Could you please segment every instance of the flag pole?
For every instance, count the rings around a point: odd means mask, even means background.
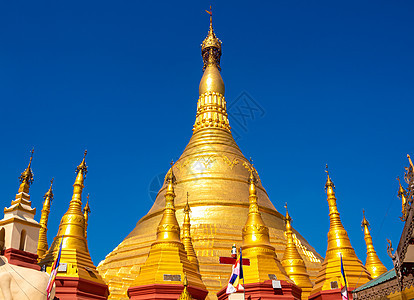
[[[241,270],[243,270],[243,264],[242,251],[242,247],[240,247],[240,260],[241,260],[240,262]],[[245,275],[244,277],[244,271],[242,271],[243,273],[243,287],[244,299],[246,299],[245,281],[244,279]]]

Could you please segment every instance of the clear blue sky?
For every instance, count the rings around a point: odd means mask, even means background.
[[[152,205],[150,193],[152,180],[168,169],[170,160],[178,158],[191,136],[202,69],[200,45],[208,30],[208,1],[35,1],[3,1],[0,5],[0,138],[0,197],[2,206],[9,206],[18,188],[18,177],[27,165],[30,149],[35,146],[33,166],[35,181],[31,189],[32,200],[39,220],[42,201],[51,177],[55,177],[55,197],[49,222],[49,243],[56,234],[59,222],[71,198],[76,169],[87,147],[89,172],[86,180],[85,195],[90,192],[89,248],[95,265],[118,245]],[[214,24],[217,35],[223,42],[222,75],[226,85],[226,98],[230,106],[242,92],[247,92],[265,113],[246,120],[245,128],[240,126],[240,116],[230,114],[231,125],[239,133],[238,143],[246,157],[252,157],[271,200],[279,211],[284,212],[283,204],[288,201],[294,226],[324,257],[329,226],[328,207],[324,190],[325,179],[324,166],[328,162],[337,190],[338,206],[344,224],[360,259],[365,262],[365,246],[360,226],[363,207],[372,226],[372,234],[378,254],[388,269],[392,264],[386,253],[386,237],[397,245],[403,224],[399,219],[401,207],[397,194],[397,176],[403,176],[407,153],[414,155],[414,141],[412,137],[414,60],[413,51],[414,5],[412,1],[271,1],[265,3],[246,1],[213,1]]]

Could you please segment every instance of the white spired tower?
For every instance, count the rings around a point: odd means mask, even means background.
[[[0,254],[5,256],[11,264],[40,270],[40,268],[37,264],[37,250],[40,225],[34,218],[36,209],[31,207],[29,188],[33,181],[33,173],[31,169],[31,165],[34,151],[32,149],[29,165],[19,178],[21,183],[17,194],[10,207],[4,209],[4,218],[0,222]]]

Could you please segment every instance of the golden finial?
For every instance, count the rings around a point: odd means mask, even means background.
[[[215,65],[220,70],[221,45],[221,41],[217,38],[214,32],[212,22],[212,14],[211,5],[210,7],[210,11],[205,10],[210,16],[210,22],[209,31],[207,36],[202,43],[202,53],[204,64],[203,70],[205,70],[208,65]]]
[[[249,163],[245,163],[243,164],[248,171],[249,173],[249,182],[250,184],[255,183],[257,182],[256,177],[255,179],[254,172],[256,171],[254,167],[253,160],[250,156]]]
[[[165,180],[167,184],[167,192],[173,193],[175,198],[175,195],[173,189],[173,184],[175,184],[176,180],[175,176],[173,172],[173,168],[174,162],[173,159],[170,163],[171,166],[168,172],[167,173]]]
[[[328,195],[331,194],[335,195],[334,191],[335,187],[335,186],[330,177],[328,166],[328,164],[326,164],[325,171],[327,175],[327,180],[325,185],[325,189]]]
[[[50,200],[51,203],[54,198],[52,187],[53,187],[54,178],[53,177],[50,181],[50,187],[49,189],[44,196],[44,200],[45,199],[48,197]]]
[[[287,202],[286,201],[284,208],[285,206],[286,212],[285,220],[288,225],[289,223],[289,227],[290,227],[290,223],[292,220],[288,212]]]
[[[409,154],[407,154],[407,157],[409,161],[411,167],[414,172],[414,166]]]
[[[19,178],[19,179],[21,183],[19,189],[19,193],[22,192],[28,193],[30,185],[32,184],[34,180],[34,176],[32,171],[31,166],[32,161],[34,152],[34,148],[32,148],[29,162],[28,167],[24,170],[26,171],[22,172]]]
[[[212,29],[212,7],[210,4],[210,10],[208,11],[209,10],[205,10],[210,16],[210,26]]]
[[[72,199],[69,204],[69,209],[66,214],[70,214],[83,215],[82,212],[82,200],[81,202],[83,187],[84,189],[84,179],[87,173],[87,169],[86,160],[85,160],[87,153],[87,149],[86,151],[85,149],[84,154],[82,161],[78,167],[76,169],[77,176],[73,185],[74,189],[73,192]],[[84,224],[82,224],[83,228]]]
[[[83,176],[86,176],[87,172],[87,168],[85,160],[87,154],[87,150],[84,151],[84,156],[82,161],[80,165],[77,167],[76,172],[79,173],[77,172],[81,171]]]
[[[401,198],[402,202],[402,217],[399,218],[404,222],[407,216],[407,211],[406,207],[407,203],[407,197],[406,199],[407,194],[405,190],[402,186],[399,177],[397,177],[398,182],[399,180],[399,185],[398,196]]]
[[[361,225],[364,230],[365,226],[369,227],[370,225],[365,216],[365,211],[363,208],[363,220],[361,224]]]
[[[87,198],[86,196],[87,200],[85,206],[83,210],[83,211],[88,213],[89,214],[91,212],[89,204],[89,198],[90,196],[88,192]]]

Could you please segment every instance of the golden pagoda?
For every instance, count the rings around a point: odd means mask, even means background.
[[[39,234],[38,245],[37,250],[38,260],[40,261],[46,253],[49,247],[48,248],[47,235],[47,227],[48,219],[50,211],[50,207],[54,197],[52,188],[54,179],[52,178],[49,190],[48,190],[44,196],[43,209],[42,207],[41,216],[40,223],[39,223],[41,226]]]
[[[301,298],[304,300],[308,299],[313,286],[309,278],[304,261],[300,255],[296,247],[294,240],[294,235],[292,229],[291,222],[292,220],[288,212],[287,205],[286,203],[286,215],[285,219],[286,227],[286,235],[287,243],[283,258],[281,262],[286,272],[289,277],[296,285],[302,289],[302,293]]]
[[[205,287],[201,279],[201,275],[193,264],[188,260],[186,251],[184,245],[181,241],[180,236],[180,227],[176,218],[174,200],[175,196],[173,184],[176,180],[171,167],[166,177],[167,187],[165,194],[165,206],[161,220],[157,228],[157,240],[151,246],[148,257],[145,263],[141,268],[139,275],[133,283],[131,287],[153,284],[181,284],[181,281],[173,280],[167,281],[165,276],[172,275],[177,275],[183,278],[188,276],[188,281],[189,285],[205,290]]]
[[[189,205],[188,202],[188,192],[187,194],[187,202],[184,208],[184,220],[183,225],[182,242],[184,245],[188,260],[191,262],[198,272],[199,272],[199,262],[192,243],[191,233],[191,229],[190,214],[191,210]]]
[[[244,281],[246,284],[251,283],[259,283],[269,279],[269,274],[274,274],[278,280],[283,280],[290,281],[290,280],[278,258],[275,252],[275,248],[270,244],[269,231],[263,220],[259,211],[257,192],[255,184],[256,180],[253,173],[255,170],[252,164],[249,167],[249,206],[248,217],[242,232],[242,236],[243,240],[242,249],[244,257],[250,259],[250,266],[244,266]]]
[[[336,199],[334,190],[335,186],[331,180],[327,169],[327,179],[325,187],[327,195],[327,199],[329,207],[330,227],[328,234],[328,244],[325,259],[320,270],[311,293],[311,296],[318,292],[341,288],[341,255],[348,285],[348,289],[353,289],[366,283],[372,278],[366,268],[358,258],[350,242],[348,235],[341,222],[340,215],[337,208]]]
[[[247,216],[249,209],[249,175],[246,171],[249,162],[243,155],[232,136],[227,114],[224,83],[220,73],[220,59],[222,51],[221,41],[217,38],[213,29],[212,17],[210,23],[208,34],[201,47],[204,69],[204,73],[200,82],[196,116],[191,139],[178,160],[172,167],[177,179],[175,186],[175,202],[177,219],[181,225],[185,216],[184,208],[187,202],[186,192],[191,195],[188,202],[191,207],[191,231],[192,241],[199,263],[200,272],[204,283],[209,292],[208,299],[217,299],[216,293],[227,283],[231,266],[219,264],[219,256],[226,256],[234,243],[241,244],[242,240],[240,233],[245,224],[245,220],[239,216]],[[132,231],[98,266],[98,270],[109,286],[110,292],[109,299],[127,299],[127,290],[131,285],[130,277],[137,277],[139,267],[145,263],[152,243],[156,240],[155,232],[164,211],[164,195],[168,185],[164,182],[150,211],[140,219]],[[284,216],[276,210],[256,173],[257,179],[256,187],[262,219],[269,229],[269,241],[278,256],[283,256],[286,242],[284,231]],[[295,232],[310,279],[314,280],[321,265],[321,257],[299,233]],[[179,99],[178,95],[170,97]]]
[[[65,267],[58,272],[58,278],[76,278],[87,281],[89,286],[95,283],[103,287],[105,284],[95,267],[90,256],[85,235],[85,220],[82,211],[82,193],[84,186],[84,178],[87,172],[87,168],[85,158],[87,151],[85,151],[83,159],[76,171],[77,175],[75,180],[72,199],[69,204],[69,208],[62,218],[59,227],[58,232],[51,246],[46,254],[38,264],[46,266],[46,272],[50,272],[55,259],[58,254],[61,242],[63,239],[61,254],[60,265]]]
[[[361,224],[364,231],[364,238],[366,243],[367,251],[367,257],[366,261],[365,266],[368,271],[373,279],[377,278],[380,275],[386,272],[387,270],[378,257],[374,248],[371,235],[369,229],[369,224],[365,217],[365,211],[363,211],[363,219],[362,224]]]

